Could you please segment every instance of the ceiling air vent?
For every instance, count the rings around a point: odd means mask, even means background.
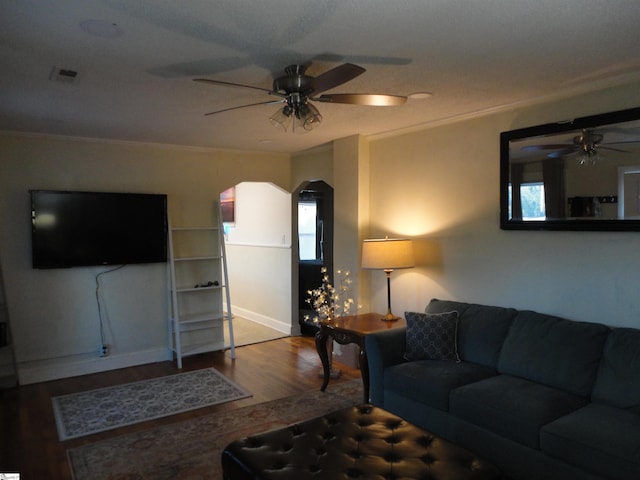
[[[67,84],[73,83],[77,80],[78,76],[78,72],[74,70],[65,68],[56,67],[54,66],[51,72],[50,76],[50,80],[65,83],[69,83]]]

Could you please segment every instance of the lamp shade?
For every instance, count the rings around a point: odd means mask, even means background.
[[[415,266],[415,261],[412,240],[406,239],[372,239],[364,240],[363,245],[361,267],[365,269],[395,270],[396,269],[410,268]]]

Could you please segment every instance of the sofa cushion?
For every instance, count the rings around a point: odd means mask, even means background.
[[[449,395],[452,390],[460,386],[488,378],[497,374],[494,369],[467,362],[455,362],[439,360],[421,360],[401,364],[386,368],[384,375],[384,386],[385,392],[394,392],[403,396],[420,402],[437,409],[445,411],[449,411]]]
[[[539,449],[539,431],[542,426],[562,416],[579,409],[587,403],[586,399],[557,389],[523,379],[506,375],[500,375],[457,388],[450,393],[450,412],[460,418],[497,434],[534,449]]]
[[[457,350],[458,311],[435,314],[412,312],[404,312],[407,324],[406,331],[406,350],[403,358],[410,361],[426,359],[437,360],[452,360],[459,361]]]
[[[458,311],[459,315],[458,334],[458,354],[462,360],[477,363],[494,369],[498,360],[502,345],[507,334],[509,327],[517,312],[515,309],[474,304],[452,301],[433,299],[426,308],[426,313],[438,313],[450,311]]]
[[[498,363],[498,372],[521,377],[582,396],[589,396],[593,387],[604,343],[609,332],[609,328],[599,324],[573,321],[530,311],[520,311],[514,320],[504,342]]]
[[[543,427],[540,436],[541,449],[547,454],[609,478],[620,480],[637,480],[640,476],[640,416],[625,410],[592,403]]]
[[[605,343],[603,354],[592,395],[592,400],[616,407],[633,410],[640,414],[640,330],[625,328],[619,328],[611,331]]]

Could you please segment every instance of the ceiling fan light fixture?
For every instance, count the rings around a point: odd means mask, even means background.
[[[309,103],[295,103],[291,106],[288,102],[284,107],[275,112],[269,119],[270,123],[275,127],[285,132],[289,131],[289,126],[291,126],[291,131],[300,134],[306,133],[318,127],[322,122],[323,117],[315,106]]]
[[[285,105],[284,107],[279,109],[270,117],[269,121],[275,128],[280,129],[285,132],[287,132],[289,125],[292,124],[292,109],[289,105]]]
[[[579,154],[578,161],[579,165],[588,165],[593,166],[605,158],[593,147],[591,148],[582,150]]]
[[[319,111],[313,104],[308,103],[301,106],[300,110],[304,112],[297,116],[302,124],[302,130],[305,132],[310,131],[318,127],[322,122],[323,118]],[[294,125],[295,127],[295,120]]]

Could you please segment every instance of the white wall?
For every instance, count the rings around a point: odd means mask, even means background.
[[[574,319],[620,326],[640,327],[639,267],[640,233],[503,231],[499,227],[499,133],[507,130],[634,107],[640,105],[640,83],[575,97],[494,114],[371,142],[371,229],[374,236],[396,235],[413,237],[416,241],[419,266],[415,269],[393,272],[392,277],[393,311],[398,314],[407,310],[422,311],[432,297],[530,309]],[[383,272],[371,272],[374,310],[384,311],[386,303],[386,285]]]
[[[244,317],[288,334],[299,333],[299,326],[292,321],[291,310],[292,293],[291,286],[291,193],[269,183],[244,182],[236,186],[235,215],[235,226],[231,228],[227,237],[227,260],[232,308],[232,312]]]
[[[39,137],[5,134],[0,137],[0,252],[4,273],[7,300],[21,383],[25,383],[115,368],[169,358],[167,316],[167,277],[165,264],[129,266],[102,277],[102,293],[104,313],[107,318],[107,341],[112,347],[110,356],[101,359],[97,354],[99,344],[98,315],[95,293],[95,274],[108,269],[99,267],[46,270],[31,269],[29,189],[49,189],[159,193],[168,194],[169,214],[174,225],[201,225],[213,222],[213,203],[224,188],[244,180],[273,182],[286,187],[290,182],[290,163],[288,155],[192,149],[142,144],[106,142],[55,137]]]

